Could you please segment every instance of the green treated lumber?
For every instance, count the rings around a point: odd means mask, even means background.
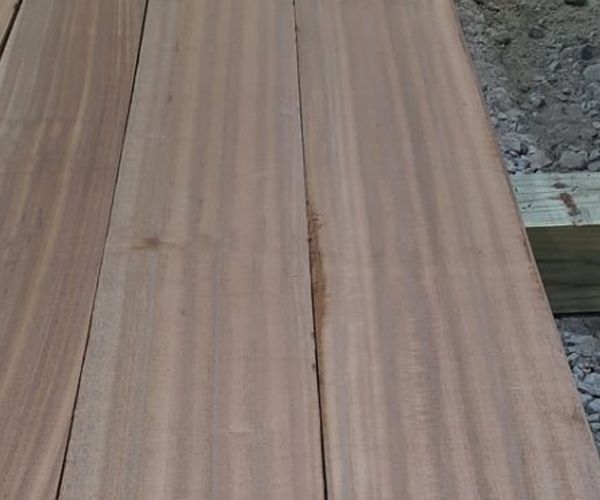
[[[579,173],[537,174],[511,177],[516,197],[527,232],[546,290],[552,309],[556,313],[600,312],[600,173]]]

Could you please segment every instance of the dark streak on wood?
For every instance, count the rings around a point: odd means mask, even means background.
[[[321,225],[318,214],[308,202],[308,222],[309,244],[311,267],[311,282],[315,320],[315,335],[317,343],[319,345],[324,320],[326,313],[326,303],[327,299],[326,292],[326,278],[323,264],[323,260],[319,240],[319,232]]]
[[[575,202],[570,194],[566,192],[562,192],[559,197],[560,199],[569,210],[569,215],[573,217],[578,215],[581,213]]]

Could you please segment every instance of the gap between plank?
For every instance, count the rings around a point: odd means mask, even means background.
[[[21,7],[24,0],[17,0],[13,6],[13,12],[2,37],[0,40],[0,59],[2,58],[10,36],[13,30],[14,25]]]
[[[296,0],[292,0],[294,23],[296,57],[300,127],[306,210],[310,282],[311,288],[311,300],[316,380],[319,412],[319,422],[323,486],[323,500],[328,500],[328,491],[327,470],[325,450],[326,430],[326,424],[324,418],[324,398],[322,388],[322,376],[319,349],[322,333],[322,321],[324,316],[325,286],[325,277],[322,264],[318,235],[320,225],[319,217],[312,204],[310,194],[306,158],[306,148],[304,135],[304,122],[303,115],[299,41],[299,31],[297,17]]]
[[[104,262],[106,247],[112,216],[115,201],[116,189],[120,172],[125,144],[125,139],[127,135],[132,106],[141,54],[142,47],[149,4],[151,0],[146,0],[144,6],[138,46],[129,99],[127,112],[120,150],[110,206],[109,211],[109,219],[105,229],[104,242],[99,268],[97,273],[91,310],[88,323],[87,332],[77,385],[66,442],[61,469],[57,486],[55,500],[59,500],[60,498],[69,448],[71,440],[76,408],[78,402],[81,385],[82,376],[88,351],[92,325],[95,310],[96,300],[100,279]]]

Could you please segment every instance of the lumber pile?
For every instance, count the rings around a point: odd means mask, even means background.
[[[596,500],[600,465],[478,91],[450,0],[298,0],[60,1],[23,3],[0,64],[0,370],[0,497],[7,499],[331,499],[340,500],[485,499]]]

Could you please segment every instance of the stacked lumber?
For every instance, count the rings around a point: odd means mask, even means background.
[[[451,0],[296,0],[70,1],[24,1],[0,64],[0,497],[8,499],[333,499],[338,500],[487,499],[592,500],[598,498],[600,464],[552,318],[461,38]]]

